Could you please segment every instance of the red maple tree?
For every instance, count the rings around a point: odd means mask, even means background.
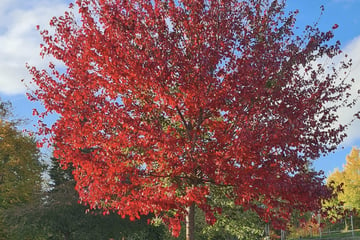
[[[204,211],[209,224],[215,221],[214,214],[219,208],[211,204],[212,187],[231,189],[230,199],[247,209],[254,209],[263,219],[282,229],[293,210],[316,211],[321,207],[321,200],[331,198],[331,190],[324,185],[322,174],[310,169],[311,161],[333,150],[343,140],[346,126],[336,125],[336,110],[349,101],[348,91],[350,87],[341,76],[342,70],[351,66],[348,61],[339,66],[318,64],[321,59],[332,58],[340,53],[340,43],[327,44],[333,37],[332,30],[323,33],[316,26],[307,26],[301,35],[294,34],[295,12],[285,13],[283,1],[251,0],[177,0],[77,0],[80,16],[72,14],[72,10],[50,21],[56,32],[41,31],[43,38],[42,55],[54,57],[65,65],[65,71],[51,63],[48,70],[29,69],[38,88],[28,95],[30,99],[42,102],[46,109],[39,117],[55,112],[61,117],[49,127],[40,120],[39,133],[52,133],[47,141],[55,147],[54,152],[64,166],[72,164],[80,199],[91,207],[115,212],[133,219],[152,213],[162,218],[170,227],[175,235],[179,233],[181,221],[186,221],[189,228],[188,239],[192,239],[194,205]]]

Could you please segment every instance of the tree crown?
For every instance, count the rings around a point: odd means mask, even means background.
[[[186,207],[196,203],[204,212],[209,222],[214,222],[214,213],[220,209],[209,204],[212,186],[229,187],[233,190],[230,197],[236,204],[255,211],[266,220],[280,227],[294,209],[303,211],[320,209],[322,199],[330,198],[331,192],[323,183],[323,175],[309,169],[310,161],[334,149],[343,140],[346,126],[333,127],[336,122],[338,108],[348,103],[348,91],[350,86],[340,74],[352,64],[344,60],[341,66],[316,64],[320,58],[332,58],[340,53],[340,42],[333,45],[326,44],[334,36],[332,31],[322,32],[315,26],[307,26],[302,36],[294,35],[295,12],[284,14],[284,1],[227,0],[213,1],[167,1],[77,0],[80,21],[71,12],[50,21],[56,32],[52,35],[46,30],[40,31],[43,37],[42,56],[51,55],[65,64],[66,72],[62,73],[50,62],[50,71],[28,67],[38,88],[28,97],[42,102],[47,109],[40,117],[54,111],[61,116],[52,126],[41,125],[40,133],[53,133],[49,143],[56,145],[55,154],[64,165],[72,163],[80,198],[92,208],[117,211],[122,216],[129,215],[132,219],[151,212],[162,217],[176,233],[186,213]]]

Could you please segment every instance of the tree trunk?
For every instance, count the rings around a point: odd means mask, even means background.
[[[65,240],[66,240],[70,239],[71,233],[72,232],[67,231],[66,232],[65,231],[63,235],[64,239]]]
[[[195,240],[195,206],[196,205],[192,204],[187,208],[188,215],[187,213],[186,220],[186,240]]]

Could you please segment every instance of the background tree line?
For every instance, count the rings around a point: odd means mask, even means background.
[[[88,207],[78,203],[78,195],[74,188],[75,184],[71,167],[65,170],[60,167],[57,159],[52,158],[47,165],[43,162],[34,138],[24,133],[18,129],[22,122],[13,118],[11,114],[11,104],[7,102],[0,102],[0,217],[0,239],[155,239],[174,239],[159,219],[150,216],[144,217],[137,221],[122,218],[116,214],[103,215],[101,210],[92,210],[86,214]],[[214,188],[212,193],[214,205],[222,206],[222,213],[216,216],[218,220],[214,225],[208,225],[205,220],[205,216],[200,210],[196,216],[197,225],[195,230],[197,239],[261,239],[265,234],[264,230],[266,224],[253,211],[245,211],[242,207],[234,205],[232,201],[228,199],[230,192]],[[347,162],[342,171],[337,169],[328,177],[327,182],[341,187],[342,191],[337,193],[337,198],[327,205],[342,206],[342,211],[329,213],[329,216],[335,217],[340,220],[335,224],[325,220],[327,226],[323,225],[324,231],[328,228],[341,230],[349,227],[349,221],[342,217],[360,210],[360,160],[359,149],[354,148],[347,157]],[[293,215],[292,221],[289,225],[290,236],[310,235],[308,228],[319,228],[318,222],[311,221],[313,217],[311,213],[304,216]],[[45,171],[50,176],[47,181],[41,177]],[[358,218],[354,217],[355,227],[359,226]],[[179,238],[184,238],[185,233],[183,229]]]
[[[47,165],[43,162],[34,138],[17,129],[23,121],[13,118],[10,102],[0,102],[0,222],[0,239],[155,239],[174,239],[160,220],[150,216],[144,217],[137,221],[122,218],[115,214],[103,215],[100,210],[95,210],[85,213],[89,207],[78,204],[78,195],[74,188],[75,184],[71,167],[64,171],[60,166],[56,158],[52,158]],[[214,205],[223,207],[222,214],[216,216],[218,220],[213,226],[206,224],[205,216],[200,210],[196,216],[197,225],[196,230],[197,239],[261,239],[264,235],[265,224],[253,211],[245,211],[242,207],[234,205],[232,201],[228,199],[229,192],[214,188],[212,193]],[[356,214],[360,209],[360,152],[359,148],[353,148],[347,159],[343,170],[336,169],[329,176],[326,183],[338,186],[341,190],[333,201],[323,206],[342,206],[337,212],[332,209],[328,216],[339,220],[334,224],[331,220],[322,220],[323,231],[349,229],[350,224],[348,216],[353,213],[354,227],[360,227],[359,219]],[[310,235],[309,228],[316,229],[320,226],[313,218],[313,214],[310,213],[304,216],[294,216],[289,227],[291,237]],[[49,176],[49,180],[45,180],[41,177],[45,170]],[[184,230],[181,231],[180,238],[184,238]],[[149,220],[153,224],[148,224]]]

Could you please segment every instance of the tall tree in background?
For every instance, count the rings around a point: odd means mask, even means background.
[[[209,225],[203,224],[200,234],[196,230],[196,240],[200,236],[204,236],[204,239],[211,240],[209,239],[216,240],[238,239],[245,240],[262,239],[269,233],[265,233],[266,223],[259,218],[255,211],[246,210],[241,206],[235,205],[233,200],[230,197],[232,188],[217,187],[219,188],[212,187],[211,195],[211,199],[208,200],[210,204],[221,208],[221,214],[216,214],[215,216],[217,220],[213,225]],[[196,218],[197,228],[198,229],[201,222],[199,218]]]
[[[35,140],[17,129],[19,121],[11,118],[11,103],[0,101],[0,218],[0,238],[6,238],[6,233],[2,232],[8,228],[5,226],[6,222],[3,218],[6,211],[11,208],[27,203],[39,200],[41,187],[41,172],[43,169],[42,165],[39,160],[39,152],[36,146]]]
[[[344,203],[344,207],[350,210],[355,209],[360,210],[360,150],[356,148],[353,148],[350,153],[346,158],[346,163],[342,172],[338,168],[328,177],[327,182],[333,182],[338,185],[343,184],[342,189],[343,187],[343,192],[338,194],[338,201]]]
[[[262,218],[278,228],[284,228],[292,211],[317,211],[321,206],[321,200],[331,197],[331,191],[323,184],[323,174],[308,170],[311,161],[332,150],[343,140],[346,126],[336,125],[337,109],[343,105],[352,106],[347,94],[350,87],[341,74],[352,64],[342,61],[339,69],[334,65],[321,65],[321,59],[332,58],[340,53],[339,42],[332,46],[326,43],[334,37],[332,31],[322,32],[315,26],[307,26],[301,36],[294,35],[295,12],[284,14],[285,1],[253,0],[180,1],[110,0],[76,0],[80,16],[67,12],[61,17],[52,19],[50,23],[56,30],[53,34],[46,30],[40,31],[43,37],[42,56],[53,56],[65,65],[65,73],[50,62],[48,70],[40,70],[35,67],[28,67],[38,88],[29,94],[29,99],[42,102],[46,109],[43,113],[33,112],[41,117],[55,111],[61,117],[50,127],[40,122],[39,134],[53,133],[48,143],[56,146],[54,154],[65,167],[69,164],[73,165],[77,191],[81,200],[92,208],[101,208],[104,212],[116,211],[119,215],[133,219],[152,213],[163,219],[177,236],[180,229],[180,222],[186,220],[188,239],[193,239],[195,204],[203,211],[209,224],[216,221],[214,215],[221,208],[210,204],[212,187],[232,188],[230,198],[235,204],[254,211]]]
[[[24,204],[20,206],[9,209],[6,213],[6,225],[9,229],[6,237],[0,235],[0,239],[24,240],[25,239],[57,239],[76,240],[99,239],[122,239],[145,240],[151,239],[158,240],[166,239],[164,236],[166,232],[164,226],[153,226],[146,223],[153,216],[146,216],[139,220],[132,222],[127,219],[123,219],[116,214],[103,216],[100,211],[96,211],[86,214],[86,207],[78,203],[78,195],[74,188],[75,184],[71,172],[71,168],[64,170],[60,168],[56,159],[52,158],[49,174],[51,181],[51,190],[42,192],[42,201],[30,204]]]
[[[33,138],[26,135],[17,129],[17,121],[10,119],[11,104],[0,101],[0,211],[14,205],[33,200],[35,196],[39,194],[41,187],[41,175],[42,167],[39,158],[39,152],[36,146],[36,142]]]
[[[326,181],[328,185],[332,185],[334,189],[335,197],[330,201],[324,202],[323,208],[328,212],[327,220],[332,223],[339,222],[334,226],[342,229],[342,223],[345,223],[345,230],[348,230],[349,224],[349,216],[354,216],[354,211],[359,211],[360,209],[360,151],[358,148],[353,147],[350,153],[346,158],[346,164],[343,166],[343,170],[335,169],[328,177]],[[357,223],[356,219],[354,222]]]
[[[344,179],[344,191],[343,200],[345,203],[345,207],[348,207],[350,209],[354,208],[358,210],[360,210],[360,149],[354,148],[353,148],[350,153],[346,158],[346,163],[344,167],[343,173]]]

